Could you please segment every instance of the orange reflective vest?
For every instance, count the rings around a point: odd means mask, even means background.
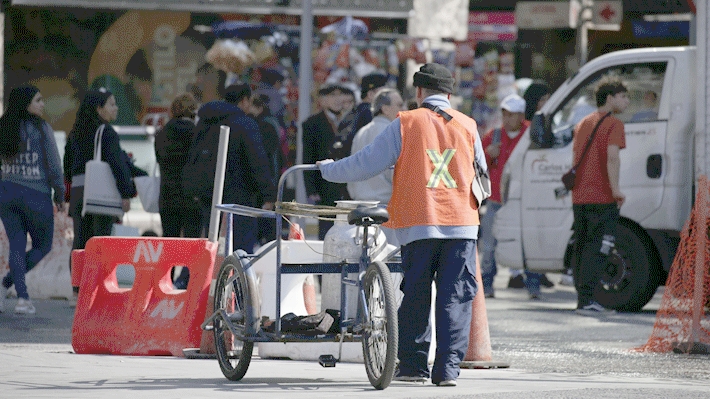
[[[471,226],[480,224],[477,203],[471,192],[471,185],[475,175],[474,166],[474,145],[477,129],[475,121],[454,109],[445,109],[446,112],[455,118],[446,122],[443,117],[428,109],[420,108],[400,113],[402,149],[394,170],[392,197],[388,205],[390,219],[384,226],[392,228],[406,228],[414,226]]]

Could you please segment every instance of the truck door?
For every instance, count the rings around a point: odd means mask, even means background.
[[[560,177],[572,167],[572,140],[574,126],[583,118],[597,109],[594,88],[600,78],[607,75],[620,76],[628,89],[631,102],[626,112],[615,116],[625,122],[626,148],[621,151],[620,185],[627,198],[620,214],[633,220],[640,221],[659,207],[663,198],[662,156],[665,152],[665,144],[667,124],[667,107],[661,108],[666,75],[670,61],[626,64],[601,69],[585,78],[580,77],[580,83],[560,102],[553,105],[548,117],[556,141],[552,148],[531,148],[526,152],[523,165],[522,223],[523,227],[523,245],[527,267],[531,270],[563,270],[563,259],[571,233],[573,219],[571,194],[562,196],[556,195],[556,190],[562,188]]]

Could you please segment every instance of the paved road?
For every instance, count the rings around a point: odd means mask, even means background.
[[[0,398],[150,398],[168,395],[175,398],[267,397],[280,398],[378,397],[383,398],[616,398],[710,398],[710,356],[637,353],[629,350],[644,343],[650,334],[660,300],[660,292],[642,313],[615,315],[603,320],[578,316],[573,311],[575,297],[572,288],[561,287],[546,291],[544,301],[529,301],[524,291],[505,289],[507,275],[500,275],[495,299],[486,301],[494,360],[509,362],[512,367],[504,369],[462,371],[458,387],[449,388],[393,382],[385,392],[371,389],[362,364],[340,364],[334,368],[325,369],[313,362],[255,359],[242,382],[229,382],[220,373],[216,360],[192,360],[170,357],[138,357],[74,354],[70,345],[73,311],[64,300],[36,300],[37,314],[31,317],[2,313],[0,320]],[[14,305],[14,299],[7,299],[8,305]]]

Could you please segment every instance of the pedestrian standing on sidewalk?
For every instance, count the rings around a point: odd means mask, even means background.
[[[482,215],[479,245],[481,254],[481,266],[482,280],[485,296],[489,298],[494,298],[493,280],[498,271],[495,259],[495,250],[497,243],[492,231],[496,213],[502,207],[501,188],[501,178],[505,165],[514,149],[528,127],[529,123],[524,117],[526,104],[525,100],[516,94],[511,94],[503,99],[500,106],[502,113],[503,124],[500,128],[492,129],[482,138],[482,145],[485,150],[486,158],[490,173],[492,193],[486,204],[486,212]],[[531,299],[540,299],[540,274],[527,272],[524,283],[528,290]],[[521,274],[520,279],[524,281]]]
[[[372,97],[371,111],[374,118],[357,132],[353,139],[351,153],[354,154],[369,144],[398,116],[399,112],[404,110],[404,102],[398,91],[394,89],[387,88],[379,90],[376,96]],[[350,197],[355,200],[364,201],[378,201],[378,206],[386,207],[390,200],[392,193],[393,169],[388,169],[380,174],[364,181],[347,183],[347,187]],[[399,246],[394,229],[381,226],[389,244]]]
[[[384,225],[395,229],[401,248],[404,279],[401,286],[404,296],[398,313],[399,363],[395,376],[398,381],[423,382],[429,380],[438,386],[456,386],[460,370],[459,365],[467,352],[472,313],[472,302],[477,291],[475,250],[479,224],[478,204],[471,188],[475,177],[474,160],[486,171],[486,161],[475,121],[452,108],[449,100],[454,87],[454,79],[447,67],[428,62],[413,77],[419,109],[403,112],[378,135],[373,142],[353,155],[339,161],[326,160],[317,162],[324,179],[336,182],[362,181],[377,175],[394,165],[393,190],[388,209],[391,219]],[[430,318],[432,282],[436,284],[435,314],[436,318],[436,352],[433,367],[429,372],[428,359],[431,337]]]
[[[165,126],[156,133],[155,144],[156,161],[160,166],[160,183],[159,208],[163,237],[200,237],[201,209],[193,205],[193,201],[188,201],[183,193],[181,176],[182,170],[187,160],[189,149],[192,139],[197,109],[197,102],[192,94],[185,93],[176,97],[173,101],[170,108],[171,118]],[[179,275],[174,278],[175,289],[186,289],[189,278],[189,271],[187,267],[183,267]]]
[[[605,308],[594,299],[594,292],[600,281],[600,274],[607,263],[607,258],[614,249],[614,245],[619,214],[619,208],[623,205],[625,198],[619,187],[620,160],[619,153],[625,146],[624,123],[613,115],[623,112],[630,103],[626,87],[619,78],[607,76],[600,79],[594,90],[598,109],[581,120],[575,129],[573,144],[573,165],[577,165],[575,183],[572,192],[572,199],[574,219],[573,226],[575,240],[573,256],[574,260],[574,282],[578,297],[577,313],[584,315],[601,315],[615,312]]]
[[[199,236],[199,232],[193,233],[200,226],[201,214],[200,209],[191,205],[191,201],[186,201],[181,185],[181,174],[186,161],[195,126],[195,118],[197,110],[197,102],[191,94],[186,93],[178,96],[172,102],[170,110],[172,118],[165,126],[156,133],[155,144],[156,161],[160,166],[160,185],[159,208],[163,233],[163,237],[179,237],[183,236],[188,237]]]
[[[9,288],[14,284],[17,292],[18,300],[14,309],[15,313],[34,314],[36,310],[28,296],[25,275],[43,259],[51,250],[54,230],[53,201],[57,211],[63,211],[65,190],[61,164],[53,131],[49,124],[42,119],[44,108],[44,100],[37,87],[28,85],[15,88],[9,93],[8,108],[0,120],[0,156],[2,160],[2,178],[0,182],[0,216],[9,240],[9,262],[10,272],[4,277],[0,286],[0,312],[4,312],[4,302]],[[27,238],[28,232],[32,240],[32,248],[26,252]]]
[[[307,118],[302,124],[303,134],[303,164],[313,164],[319,160],[331,158],[336,159],[341,158],[337,155],[349,156],[349,148],[347,154],[343,148],[342,142],[337,140],[336,136],[343,113],[343,100],[347,91],[339,85],[328,85],[321,88],[318,92],[318,100],[321,110]],[[338,184],[327,181],[316,171],[305,171],[303,175],[304,183],[309,203],[326,206],[335,206],[335,201],[343,199],[343,192],[347,192],[346,184]],[[333,225],[334,221],[323,218],[318,221],[318,239],[323,240],[327,232]]]
[[[357,105],[353,111],[353,117],[351,137],[354,137],[360,129],[369,123],[373,120],[372,104],[375,97],[381,88],[385,87],[387,83],[387,76],[381,73],[377,72],[363,76],[361,80],[361,103]]]
[[[127,212],[130,208],[130,199],[136,195],[136,189],[133,183],[131,169],[125,153],[120,148],[118,135],[109,122],[115,121],[119,110],[114,96],[110,91],[88,91],[78,109],[75,122],[67,140],[63,162],[65,174],[71,186],[69,213],[73,220],[74,238],[72,249],[84,249],[87,242],[93,236],[110,236],[113,223],[120,221],[116,216],[93,214],[88,213],[82,216],[86,162],[94,158],[94,142],[97,130],[101,125],[105,125],[102,136],[101,145],[101,159],[110,165],[118,190],[121,195],[123,212]],[[78,287],[74,287],[74,292],[78,293]]]

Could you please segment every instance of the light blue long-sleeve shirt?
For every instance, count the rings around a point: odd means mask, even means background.
[[[374,141],[355,154],[335,162],[321,163],[319,168],[325,180],[338,183],[344,183],[369,179],[394,166],[399,158],[402,148],[401,123],[400,118],[396,118],[376,137]],[[412,227],[396,229],[396,235],[402,246],[417,240],[426,239],[478,239],[478,226],[412,226]],[[479,134],[475,131],[474,156],[482,169],[487,170],[487,166]],[[438,106],[444,110],[451,108],[450,102],[443,94],[426,97],[423,102]]]

